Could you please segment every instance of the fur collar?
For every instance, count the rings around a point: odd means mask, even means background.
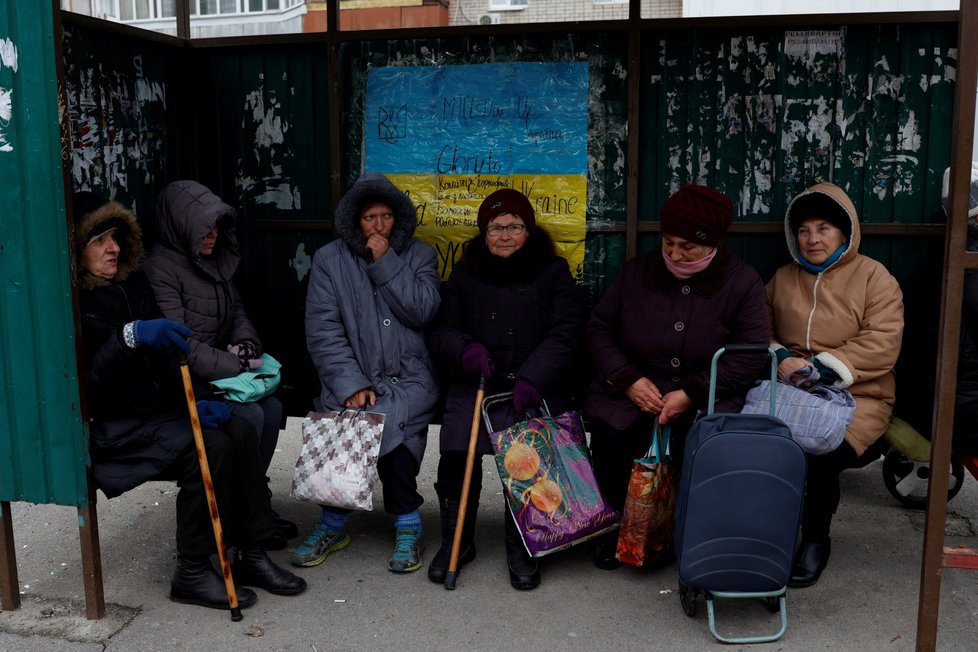
[[[527,241],[522,247],[507,258],[501,258],[490,253],[483,234],[479,234],[466,243],[463,254],[457,265],[483,282],[498,285],[508,285],[533,282],[547,266],[558,257],[551,237],[545,229],[537,227],[530,231]]]
[[[75,251],[75,266],[78,277],[79,290],[89,290],[108,285],[113,282],[123,282],[139,265],[144,255],[141,229],[133,213],[116,202],[108,202],[94,211],[83,216],[76,224],[74,233]],[[114,279],[110,280],[94,276],[83,271],[80,267],[81,255],[90,240],[88,236],[95,226],[110,218],[122,219],[127,226],[125,236],[119,239],[120,248],[118,270]]]

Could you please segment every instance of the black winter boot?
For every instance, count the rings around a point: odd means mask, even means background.
[[[283,569],[275,564],[261,547],[256,546],[241,550],[241,555],[233,567],[233,571],[236,583],[263,589],[271,593],[281,595],[295,595],[305,590],[306,582],[301,578],[287,570]]]
[[[230,608],[224,579],[216,572],[207,557],[200,558],[178,555],[176,568],[171,581],[170,599],[175,602],[225,610]],[[235,586],[237,600],[239,608],[248,608],[256,602],[257,596],[253,590],[239,586]]]
[[[441,531],[441,545],[429,563],[428,577],[431,582],[443,584],[449,567],[460,502],[459,496],[449,496],[439,483],[435,483],[435,488],[439,498],[439,504]],[[458,561],[458,569],[460,572],[461,566],[474,560],[476,556],[476,548],[474,544],[474,527],[476,521],[481,491],[481,482],[477,484],[473,475],[473,481],[470,486],[470,496],[466,509]]]
[[[528,553],[513,517],[507,505],[504,511],[505,531],[505,544],[508,567],[511,585],[518,590],[530,590],[536,588],[540,583],[540,575],[538,563]]]

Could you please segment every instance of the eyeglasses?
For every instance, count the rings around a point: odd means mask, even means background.
[[[486,228],[486,233],[491,236],[500,236],[505,231],[511,235],[520,235],[524,230],[526,225],[518,223],[512,223],[505,225],[491,225]]]
[[[390,212],[385,213],[364,215],[361,218],[362,221],[369,223],[373,223],[375,220],[379,219],[385,222],[393,220],[395,216]]]

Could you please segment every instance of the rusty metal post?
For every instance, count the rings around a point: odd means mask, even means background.
[[[176,22],[176,35],[180,38],[190,39],[190,11],[189,7],[191,0],[177,0],[175,4]]]
[[[88,504],[78,508],[79,532],[84,587],[86,602],[86,615],[89,620],[97,620],[103,618],[106,612],[97,513],[97,500],[95,487],[90,467],[88,473]]]
[[[966,254],[966,231],[975,109],[976,85],[978,81],[978,42],[973,37],[978,31],[978,0],[961,0],[958,27],[958,64],[956,76],[954,117],[952,132],[958,136],[952,142],[951,168],[949,184],[950,208],[945,244],[944,286],[942,291],[941,320],[933,423],[927,510],[919,592],[916,649],[921,652],[936,650],[941,573],[945,563],[943,544],[947,505],[948,470],[950,461],[963,289],[965,266],[975,266],[975,257]]]
[[[637,254],[638,222],[640,144],[641,104],[641,30],[639,25],[641,13],[641,4],[639,0],[631,0],[629,8],[628,47],[627,112],[627,129],[626,180],[625,251],[626,260],[632,258]]]
[[[0,501],[0,610],[12,611],[20,607],[19,589],[11,514],[10,501]]]

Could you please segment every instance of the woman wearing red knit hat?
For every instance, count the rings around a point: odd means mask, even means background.
[[[661,210],[661,248],[629,260],[594,310],[587,328],[587,340],[596,375],[588,391],[586,411],[591,423],[591,446],[595,474],[604,496],[619,510],[623,508],[633,460],[645,455],[656,422],[670,425],[672,460],[681,460],[683,440],[696,414],[707,409],[710,363],[715,350],[729,343],[769,343],[770,332],[763,285],[756,271],[733,253],[721,240],[733,221],[733,202],[727,195],[702,185],[684,185],[666,201]],[[724,357],[719,361],[715,411],[740,412],[746,392],[761,373],[765,363],[762,356],[742,355]],[[594,560],[597,567],[610,570],[620,565],[615,556],[617,532],[598,541]]]
[[[442,545],[429,564],[428,575],[433,582],[443,583],[447,571],[461,497],[467,446],[471,429],[472,410],[480,375],[486,379],[486,394],[513,392],[513,419],[545,400],[552,415],[569,410],[572,372],[582,353],[586,308],[566,261],[558,255],[547,231],[537,224],[534,208],[527,197],[515,189],[503,188],[488,195],[479,207],[477,222],[480,232],[468,242],[443,291],[440,311],[429,338],[430,353],[447,374],[449,384],[440,434],[440,456],[435,487],[439,500],[442,534]],[[504,516],[505,545],[510,583],[517,590],[531,590],[541,582],[538,564],[528,554],[511,515]],[[475,558],[474,530],[482,477],[478,462],[471,482],[461,540],[460,565]],[[486,428],[482,423],[477,451],[481,455],[493,453]],[[492,421],[496,429],[510,425],[505,419]]]

